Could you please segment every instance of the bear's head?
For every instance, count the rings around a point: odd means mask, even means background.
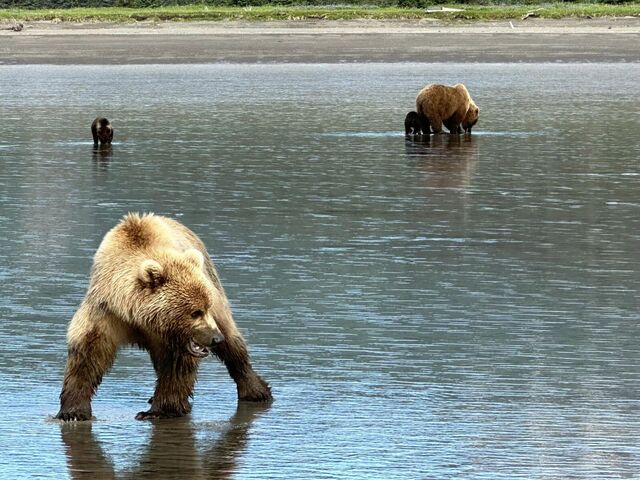
[[[101,142],[104,143],[110,143],[112,138],[112,128],[109,124],[109,126],[100,128],[97,132],[98,137]]]
[[[113,127],[107,119],[100,119],[97,125],[97,129],[96,133],[99,139],[103,143],[111,143],[113,136]]]
[[[186,351],[196,357],[205,357],[213,345],[225,340],[215,320],[217,315],[224,314],[225,297],[223,293],[218,291],[205,274],[203,254],[197,250],[190,249],[185,252],[164,251],[153,259],[147,258],[140,263],[138,271],[138,281],[143,293],[135,315],[144,324],[163,337],[173,345]]]
[[[472,101],[470,101],[470,105],[462,122],[462,126],[466,134],[467,133],[471,133],[472,126],[475,126],[479,118],[479,109],[476,104]]]

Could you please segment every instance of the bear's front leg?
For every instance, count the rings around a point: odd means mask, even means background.
[[[104,375],[112,365],[116,354],[117,346],[105,332],[104,326],[108,320],[107,315],[99,309],[83,303],[70,323],[68,334],[68,355],[62,391],[60,395],[60,409],[55,418],[65,421],[79,421],[90,420],[92,416],[91,405],[91,400]]]
[[[442,129],[442,119],[441,119],[437,117],[434,117],[430,119],[431,127],[433,131],[433,133],[437,134],[441,134],[444,133]]]
[[[156,388],[153,396],[148,400],[152,407],[147,411],[140,412],[134,417],[138,420],[179,417],[189,414],[192,408],[189,399],[192,395],[197,375],[199,360],[186,354],[174,354],[164,352],[160,349],[151,351],[151,356],[157,376]]]
[[[460,112],[456,112],[448,119],[443,121],[445,127],[449,130],[450,134],[461,134],[462,132],[461,123],[464,116]]]
[[[239,400],[263,402],[270,401],[273,399],[270,386],[255,372],[251,364],[249,355],[245,341],[236,330],[234,336],[231,332],[235,329],[220,327],[225,336],[225,340],[215,345],[213,351],[224,363],[227,368],[230,375],[236,384]]]

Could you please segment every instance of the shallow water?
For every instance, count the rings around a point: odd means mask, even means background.
[[[49,66],[0,67],[0,343],[0,411],[0,470],[3,478],[176,478],[503,479],[638,478],[640,474],[640,308],[638,294],[640,283],[640,142],[637,91],[638,64],[351,65]],[[124,349],[93,401],[94,423],[60,425],[48,417],[55,414],[66,354],[65,329],[86,288],[91,259],[103,234],[128,211],[150,211],[175,217],[202,236],[218,266],[257,370],[272,383],[276,401],[271,407],[237,406],[234,384],[215,360],[202,365],[191,417],[147,424],[133,419],[153,390],[153,372],[146,353]],[[422,84],[465,82],[482,110],[474,135],[404,140],[403,120]],[[97,114],[108,116],[116,130],[112,149],[94,152],[89,126]]]

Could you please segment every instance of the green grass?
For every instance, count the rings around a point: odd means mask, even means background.
[[[339,6],[329,7],[305,6],[218,7],[201,5],[173,6],[150,8],[120,8],[116,7],[98,8],[48,9],[31,10],[27,9],[0,9],[0,20],[30,21],[51,20],[70,22],[128,22],[148,20],[199,21],[237,20],[258,21],[318,19],[335,20],[369,19],[386,20],[433,18],[452,21],[459,20],[489,20],[516,19],[533,10],[542,18],[554,19],[575,17],[634,16],[640,17],[640,3],[619,5],[601,4],[563,4],[507,5],[495,5],[481,6],[446,4],[447,7],[465,9],[461,12],[428,12],[424,9],[391,7]]]

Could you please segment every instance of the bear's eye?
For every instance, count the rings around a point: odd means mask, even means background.
[[[191,313],[191,317],[195,319],[203,316],[203,311],[201,310],[196,310]]]

